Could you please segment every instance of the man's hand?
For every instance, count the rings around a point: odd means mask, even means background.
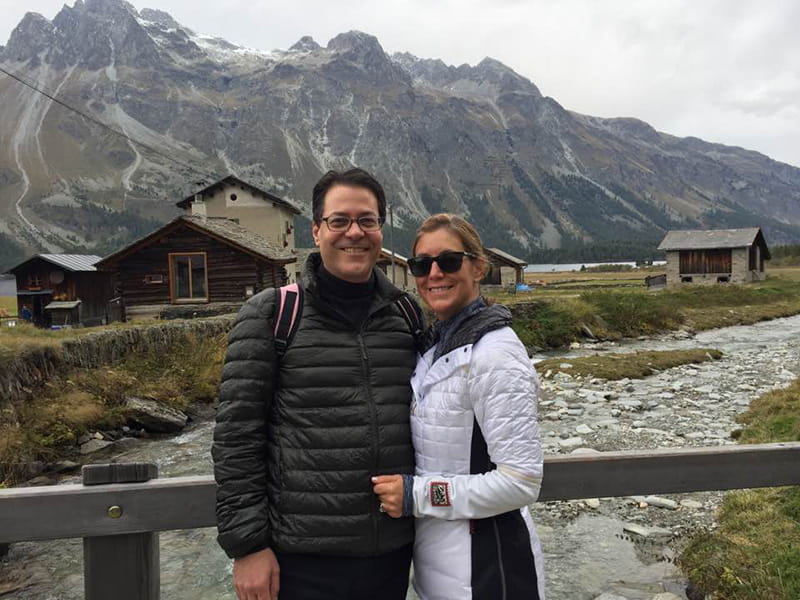
[[[277,600],[280,585],[278,561],[273,551],[268,548],[234,560],[233,573],[234,586],[238,600]]]
[[[403,479],[402,475],[381,475],[370,478],[373,484],[373,490],[383,508],[383,512],[394,518],[398,518],[402,516],[403,493]]]

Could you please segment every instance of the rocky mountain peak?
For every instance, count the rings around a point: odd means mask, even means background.
[[[337,76],[345,78],[366,78],[372,83],[380,85],[389,85],[400,82],[406,83],[410,80],[405,70],[391,60],[385,52],[376,37],[359,31],[350,31],[336,36],[328,42],[327,49],[333,53],[333,59],[330,66]]]
[[[12,32],[9,38],[8,43],[3,52],[3,59],[14,61],[24,61],[47,49],[51,43],[54,30],[53,24],[43,16],[37,13],[28,12]]]
[[[311,36],[304,36],[288,49],[290,51],[309,52],[313,52],[322,48]]]
[[[473,77],[477,76],[478,79],[495,84],[503,91],[526,91],[541,98],[541,94],[537,87],[529,80],[519,75],[512,69],[496,59],[490,57],[486,57],[473,68]]]
[[[354,30],[337,35],[328,42],[327,47],[329,50],[358,56],[362,56],[370,54],[378,54],[386,55],[377,38],[371,35],[357,30]]]
[[[89,12],[96,14],[102,14],[110,16],[116,16],[125,14],[135,16],[139,16],[138,12],[134,6],[124,0],[85,0],[85,2],[81,2]],[[75,7],[78,6],[76,1]]]
[[[187,29],[179,23],[168,13],[164,11],[156,9],[144,8],[139,13],[141,18],[148,21],[161,25],[169,29]]]

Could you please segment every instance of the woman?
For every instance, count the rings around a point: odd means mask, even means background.
[[[510,311],[502,305],[488,306],[479,294],[479,283],[489,266],[479,236],[471,225],[455,215],[440,214],[429,217],[418,230],[408,263],[422,298],[436,314],[430,345],[418,361],[412,380],[411,426],[416,458],[416,476],[375,476],[372,482],[383,512],[393,518],[410,515],[417,517],[414,556],[414,586],[421,599],[544,600],[543,567],[540,548],[527,506],[537,500],[542,476],[542,456],[536,413],[539,382],[523,345],[510,327]]]

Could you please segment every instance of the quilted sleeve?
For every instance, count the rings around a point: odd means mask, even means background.
[[[216,512],[219,544],[231,558],[241,557],[270,546],[268,519],[267,471],[265,461],[267,441],[266,426],[268,411],[273,398],[277,360],[270,317],[274,309],[275,290],[267,290],[249,300],[241,309],[230,333],[219,392],[219,402],[213,438],[212,453],[217,491]]]
[[[451,519],[481,519],[517,509],[535,502],[540,490],[543,471],[543,461],[537,417],[537,404],[539,389],[538,378],[523,345],[509,328],[487,334],[474,347],[468,383],[470,398],[478,425],[485,440],[489,459],[496,467],[482,474],[467,475],[414,477],[414,515]]]

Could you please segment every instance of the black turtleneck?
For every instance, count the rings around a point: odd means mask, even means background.
[[[376,287],[375,275],[373,272],[368,281],[361,283],[352,283],[341,279],[333,275],[325,269],[324,265],[320,264],[317,273],[320,298],[338,312],[345,316],[355,327],[359,328],[368,315],[369,308],[372,303]]]

